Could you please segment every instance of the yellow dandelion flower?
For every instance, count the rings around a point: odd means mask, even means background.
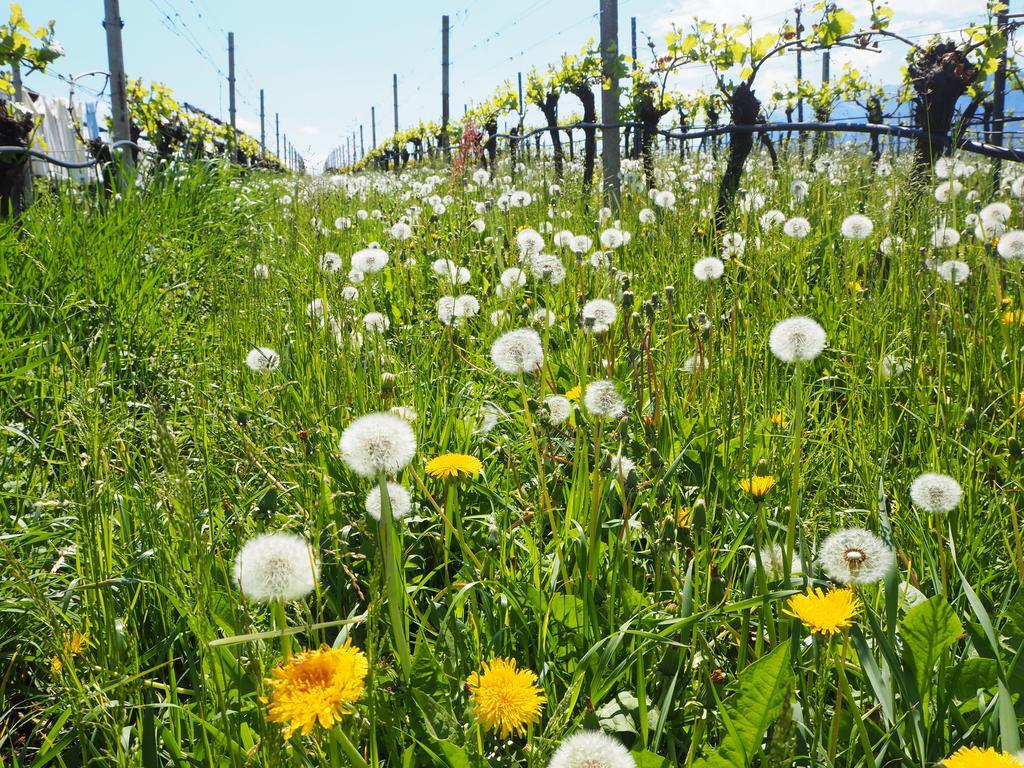
[[[762,500],[776,482],[773,476],[769,475],[762,476],[756,475],[748,479],[740,479],[740,488],[745,492],[749,494],[756,500]]]
[[[579,386],[574,386],[566,392],[564,396],[569,400],[574,402],[579,400],[582,395],[582,388]]]
[[[476,457],[464,454],[450,453],[431,458],[426,465],[426,473],[435,478],[448,478],[464,476],[477,476],[482,470],[482,463]]]
[[[676,513],[676,522],[678,527],[685,528],[689,526],[691,518],[691,512],[689,508],[685,507],[679,507]]]
[[[824,591],[818,587],[805,594],[795,595],[788,600],[788,609],[785,613],[798,619],[813,632],[829,635],[833,634],[852,625],[852,620],[858,612],[860,604],[851,589],[846,588]]]
[[[1011,754],[1001,753],[991,748],[969,747],[962,747],[940,764],[946,768],[1021,768],[1024,764]]]
[[[75,630],[65,637],[63,643],[63,656],[72,658],[81,654],[88,644],[88,635],[77,630]],[[51,663],[51,673],[56,674],[61,672],[63,668],[63,662],[60,656],[53,656]]]
[[[854,293],[859,293],[864,292],[864,288],[862,284],[858,281],[849,281],[847,284],[848,288]]]
[[[499,731],[503,740],[513,733],[524,734],[527,726],[539,721],[542,708],[547,699],[536,684],[537,676],[527,668],[517,669],[516,660],[498,657],[485,663],[482,673],[472,673],[468,679],[473,712],[476,718],[486,729]]]
[[[770,423],[775,427],[784,427],[786,422],[784,414],[781,412],[777,412],[770,415]]]
[[[1017,310],[1005,311],[1001,317],[1001,321],[1003,325],[1024,324],[1024,310]]]
[[[331,728],[342,716],[354,712],[352,706],[364,693],[368,662],[364,653],[347,642],[341,648],[322,648],[297,654],[288,661],[274,668],[267,682],[272,688],[267,717],[271,722],[285,724],[283,732],[286,739],[300,728],[303,735],[308,735],[318,721],[325,730]]]

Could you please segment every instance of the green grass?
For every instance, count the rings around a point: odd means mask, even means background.
[[[438,168],[363,178],[365,189],[198,167],[180,167],[108,204],[68,189],[41,195],[20,226],[0,228],[0,564],[0,766],[347,765],[324,729],[285,741],[260,700],[282,647],[271,608],[243,600],[232,580],[234,554],[255,533],[284,530],[305,534],[323,563],[316,593],[286,607],[295,649],[354,642],[371,660],[366,693],[336,730],[373,765],[542,766],[563,738],[583,728],[606,727],[647,765],[932,766],[965,743],[1015,751],[1024,714],[1024,564],[1020,560],[1022,324],[1002,324],[1003,311],[1022,308],[1020,263],[1005,263],[965,225],[968,192],[1013,205],[1009,228],[1024,228],[1019,201],[991,189],[991,169],[979,160],[962,196],[945,205],[912,186],[907,157],[894,158],[892,175],[877,175],[865,153],[849,149],[829,155],[837,183],[786,153],[777,172],[755,154],[743,183],[774,208],[810,219],[812,234],[795,241],[738,209],[732,226],[749,241],[716,284],[695,281],[691,265],[721,249],[709,229],[718,173],[710,156],[661,157],[660,171],[675,173],[676,207],[641,225],[644,192],[627,191],[618,218],[633,237],[612,259],[629,280],[548,244],[569,272],[560,286],[527,285],[517,297],[495,297],[500,271],[518,263],[515,230],[544,222],[598,239],[598,196],[582,192],[574,169],[554,199],[550,165],[531,165],[515,184],[536,198],[528,208],[484,212],[485,234],[473,231],[474,203],[500,195],[501,180],[471,191]],[[748,566],[756,541],[786,543],[793,499],[799,502],[792,538],[809,566],[822,539],[837,528],[863,526],[893,540],[899,568],[882,584],[856,588],[862,607],[852,631],[823,639],[783,612],[806,578],[772,581]],[[396,530],[407,597],[391,603],[408,621],[413,669],[405,681],[396,656],[378,527],[362,510],[370,485],[342,464],[337,439],[354,417],[395,406],[416,409],[417,458],[399,477],[419,506]],[[503,740],[479,727],[468,705],[466,678],[492,656],[510,657],[537,673],[548,702],[528,736]],[[497,372],[489,357],[490,342],[543,305],[554,312],[543,374],[520,382]],[[611,377],[626,397],[629,416],[618,424],[596,421],[579,402],[569,423],[552,428],[538,411],[543,395]],[[826,353],[802,367],[799,403],[793,368],[772,358],[766,339],[774,323],[797,313],[817,318],[829,335]],[[947,516],[927,516],[911,506],[908,485],[926,470],[953,474],[965,490],[961,505]],[[942,218],[965,234],[955,252],[973,272],[955,288],[925,267],[932,229]],[[392,255],[388,268],[358,284],[358,301],[341,299],[350,254],[374,240]],[[451,489],[423,472],[427,459],[446,452],[472,453],[485,471]],[[614,328],[595,338],[578,327],[580,305],[588,298],[610,298],[621,308]],[[437,321],[435,302],[450,293],[476,295],[482,313],[454,329]],[[471,282],[452,291],[429,268],[447,257],[471,270]],[[839,224],[854,211],[871,216],[876,230],[862,243],[842,239]],[[778,481],[759,507],[738,485],[760,467]],[[243,362],[256,345],[281,353],[279,370],[255,375]],[[386,230],[412,203],[422,208],[409,241],[393,242]],[[389,316],[388,332],[352,340],[370,310]],[[909,612],[899,605],[902,581],[911,581],[931,600]],[[607,464],[617,452],[636,461],[636,474],[616,481]],[[311,321],[305,307],[319,297],[342,331]],[[327,250],[342,254],[344,269],[325,276],[318,261]],[[793,202],[788,185],[797,176],[811,183],[807,201]],[[903,249],[885,258],[877,246],[889,234],[904,237]],[[700,351],[710,363],[698,376],[684,371],[685,360]],[[427,195],[452,195],[444,213],[431,216]],[[908,368],[887,380],[881,365],[890,354]],[[434,173],[434,192],[402,194]],[[498,308],[511,315],[498,330],[487,319]],[[621,693],[623,717],[601,717]],[[79,654],[66,646],[76,631],[86,638]],[[487,412],[499,416],[492,431],[478,428]],[[338,215],[354,219],[351,230],[330,226]],[[270,265],[268,280],[253,277],[256,264]],[[812,566],[805,581],[829,586]]]

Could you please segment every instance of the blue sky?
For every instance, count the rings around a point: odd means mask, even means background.
[[[239,126],[258,137],[259,88],[266,89],[268,144],[273,149],[273,113],[279,112],[282,130],[311,164],[319,165],[328,152],[364,124],[366,147],[370,145],[370,106],[376,106],[379,141],[392,131],[391,75],[399,74],[400,127],[440,116],[440,25],[443,12],[451,15],[452,113],[459,114],[464,104],[489,97],[499,83],[531,68],[557,61],[562,52],[578,50],[589,37],[597,37],[597,0],[449,0],[382,0],[356,3],[339,0],[293,0],[288,4],[266,0],[121,0],[126,67],[129,77],[161,81],[172,87],[177,97],[227,119],[227,30],[235,32]],[[25,84],[48,95],[67,95],[67,85],[54,76],[107,68],[101,0],[21,0],[26,16],[34,23],[55,18],[58,36],[67,53],[46,76],[35,72]],[[687,24],[695,15],[708,20],[737,22],[744,16],[752,17],[756,31],[771,31],[793,14],[793,0],[620,0],[620,41],[628,51],[630,17],[636,15],[642,54],[648,33],[660,45],[673,23]],[[982,18],[985,0],[889,0],[896,13],[894,29],[910,36],[957,29],[969,20]],[[881,54],[835,52],[831,61],[834,72],[848,59],[877,82],[896,83],[904,52],[897,44],[884,46]],[[762,89],[794,76],[796,59],[784,56],[764,68],[758,79]],[[707,71],[697,67],[680,74],[681,87],[706,85]],[[866,17],[867,0],[848,0],[844,4],[860,18]],[[820,71],[820,56],[808,55],[804,60],[807,73]],[[81,80],[86,88],[99,89],[101,79]]]

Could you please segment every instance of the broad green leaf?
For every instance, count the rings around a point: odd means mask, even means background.
[[[630,752],[635,761],[637,768],[669,768],[670,765],[668,759],[647,750],[638,750]]]
[[[913,668],[919,693],[923,696],[931,681],[933,671],[943,652],[953,645],[964,631],[963,626],[953,610],[942,596],[935,596],[907,612],[901,626],[901,634],[908,659]]]
[[[759,749],[767,729],[780,716],[787,691],[793,679],[794,672],[790,660],[790,643],[783,643],[770,653],[755,662],[740,672],[738,691],[726,703],[724,716],[730,721],[729,732],[715,751],[693,764],[698,768],[734,768],[748,766]]]
[[[452,768],[470,768],[471,764],[470,758],[466,750],[446,740],[442,740],[437,743],[446,758],[448,765]]]

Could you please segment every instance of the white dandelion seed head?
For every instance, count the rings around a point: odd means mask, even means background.
[[[628,477],[630,473],[636,470],[636,463],[631,459],[620,454],[622,453],[617,453],[611,456],[610,467],[612,474],[619,478],[620,480],[625,481]]]
[[[636,768],[635,759],[622,743],[613,737],[601,731],[581,731],[564,740],[551,757],[548,768]]]
[[[315,320],[321,320],[324,316],[326,308],[323,299],[318,298],[311,301],[307,304],[306,311],[307,316]]]
[[[522,269],[515,267],[505,269],[501,274],[500,279],[500,284],[505,292],[513,291],[524,285],[527,279],[526,274]]]
[[[890,379],[895,376],[901,375],[910,369],[909,363],[894,354],[890,353],[885,355],[882,359],[881,364],[881,371],[883,378]]]
[[[1024,260],[1024,231],[1020,230],[1012,230],[1007,232],[1000,238],[997,246],[997,250],[1000,256],[1006,261]]]
[[[419,415],[413,406],[394,406],[389,409],[389,412],[405,420],[410,424],[416,420]]]
[[[783,233],[788,237],[799,239],[806,237],[811,232],[811,227],[809,222],[806,218],[800,217],[792,217],[786,221],[783,227]]]
[[[599,237],[599,241],[604,249],[613,250],[617,249],[625,244],[625,240],[623,232],[616,228],[609,228],[602,231]]]
[[[352,222],[350,218],[346,217],[339,217],[334,220],[334,225],[336,229],[341,230],[345,230],[351,228]]]
[[[349,285],[344,287],[343,287],[340,295],[343,300],[352,302],[358,300],[359,296],[359,290],[354,286]]]
[[[811,361],[818,357],[826,347],[826,334],[823,328],[813,319],[801,316],[795,316],[779,322],[773,327],[769,336],[769,347],[774,356],[782,362],[793,363]]]
[[[567,248],[571,244],[574,237],[573,233],[568,230],[561,230],[554,235],[552,241],[555,246]]]
[[[544,404],[546,411],[546,422],[556,425],[564,423],[570,417],[572,408],[571,403],[566,397],[559,395],[547,395],[544,400]]]
[[[337,272],[342,267],[342,260],[339,254],[329,251],[324,253],[320,260],[320,267],[322,271],[329,273]]]
[[[696,262],[693,267],[693,274],[696,279],[702,282],[717,281],[724,273],[724,262],[720,259],[714,256],[710,256],[701,259]]]
[[[476,218],[471,221],[470,226],[478,233],[483,233],[486,229],[486,225],[485,221],[481,218]]]
[[[555,285],[561,284],[567,274],[564,266],[559,258],[555,256],[546,254],[537,254],[530,257],[529,263],[529,267],[532,274],[536,279]]]
[[[485,169],[480,168],[473,172],[472,176],[473,182],[479,186],[485,186],[490,180],[490,173]]]
[[[1012,215],[1012,211],[1009,205],[1003,202],[996,201],[986,206],[980,211],[980,218],[985,221],[989,221],[1002,223],[1006,223]]]
[[[959,196],[963,191],[964,187],[960,182],[953,180],[943,182],[936,186],[934,193],[934,197],[938,202],[945,203]]]
[[[516,190],[510,193],[509,198],[509,203],[511,207],[520,208],[529,206],[533,200],[532,196],[529,192]]]
[[[388,317],[378,312],[370,312],[363,316],[363,327],[369,333],[375,333],[380,334],[385,332],[390,326],[390,321]]]
[[[509,316],[507,312],[501,309],[492,311],[489,315],[489,320],[493,326],[497,327],[507,320]]]
[[[553,327],[557,320],[557,317],[554,312],[549,309],[542,307],[532,312],[529,317],[530,323],[534,325]]]
[[[389,228],[388,233],[392,239],[402,241],[410,238],[412,233],[412,228],[408,223],[399,221],[395,223]]]
[[[584,304],[582,311],[583,326],[585,330],[595,333],[603,333],[614,323],[618,315],[617,308],[612,301],[605,299],[592,299]]]
[[[242,595],[247,599],[262,602],[299,600],[314,590],[319,576],[319,566],[313,551],[307,541],[300,535],[278,532],[258,535],[248,540],[237,554],[234,564],[234,579]]]
[[[976,238],[983,241],[1000,238],[1006,233],[1007,229],[1006,225],[1001,221],[993,219],[976,218],[974,232]]]
[[[778,581],[784,577],[784,553],[780,544],[773,544],[760,549],[761,564],[765,572],[765,578],[769,581]],[[791,562],[790,574],[801,575],[803,568],[799,557],[794,553]],[[748,566],[751,571],[756,571],[757,565],[757,557],[754,553],[748,559]]]
[[[253,371],[259,373],[264,373],[276,370],[280,364],[280,356],[273,348],[267,347],[257,347],[250,350],[246,357],[246,365]]]
[[[790,186],[790,195],[797,201],[802,201],[808,196],[809,188],[807,182],[798,179],[793,181]]]
[[[619,419],[626,413],[625,402],[619,393],[615,382],[610,380],[598,380],[588,384],[585,391],[584,403],[588,411],[595,417]]]
[[[655,211],[649,208],[644,208],[639,211],[638,217],[639,222],[646,225],[653,224],[657,219]]]
[[[416,437],[409,423],[404,419],[392,413],[383,412],[365,415],[354,420],[344,431],[339,442],[339,448],[342,460],[354,473],[367,478],[375,478],[380,471],[390,475],[398,473],[413,460],[416,450]]]
[[[910,487],[910,496],[914,505],[925,512],[936,514],[950,512],[960,503],[963,494],[962,489],[957,480],[948,475],[937,473],[923,473],[914,480]]]
[[[516,238],[516,243],[522,257],[540,253],[544,249],[545,242],[540,233],[533,229],[529,228],[524,228],[517,233]]]
[[[403,519],[411,512],[411,499],[409,491],[402,485],[388,481],[387,486],[392,518],[396,520]],[[380,486],[378,482],[367,494],[364,504],[367,514],[379,523],[382,519]]]
[[[706,357],[700,354],[695,354],[688,357],[683,364],[683,371],[689,374],[698,373],[707,369],[708,365],[708,361]]]
[[[450,325],[455,317],[455,297],[451,296],[442,296],[438,301],[436,307],[436,313],[439,320],[445,325]]]
[[[389,260],[389,255],[384,251],[375,247],[368,247],[358,251],[352,256],[351,263],[352,269],[357,270],[365,274],[371,274],[381,270],[386,266]]]
[[[843,220],[840,230],[843,237],[852,240],[865,240],[872,234],[874,227],[872,220],[868,217],[862,214],[852,214]]]
[[[949,260],[943,262],[936,267],[936,273],[944,280],[955,285],[958,285],[964,282],[970,274],[970,269],[969,265],[962,261],[956,260]]]
[[[490,353],[492,361],[499,370],[505,373],[516,375],[534,372],[540,368],[543,363],[544,357],[541,337],[535,330],[528,328],[519,328],[506,333],[496,339],[492,345]]]
[[[256,264],[253,269],[253,273],[254,277],[261,279],[265,279],[269,278],[270,270],[268,264]]]
[[[568,248],[574,253],[579,254],[585,253],[591,249],[593,243],[591,238],[586,235],[575,235]]]
[[[904,242],[902,237],[896,236],[888,236],[879,243],[879,248],[882,253],[886,255],[891,255],[900,249]]]
[[[480,311],[480,304],[475,296],[468,294],[464,294],[455,298],[453,307],[455,317],[460,318],[467,318],[476,316]]]
[[[829,535],[822,543],[818,550],[817,561],[824,573],[833,581],[840,584],[871,584],[880,581],[895,565],[895,553],[875,534],[863,528],[851,528],[837,531]]]
[[[949,227],[936,227],[933,231],[931,239],[932,246],[936,248],[954,248],[960,241],[960,234],[956,229]]]
[[[663,190],[656,193],[653,197],[653,202],[655,206],[666,209],[673,208],[676,202],[676,196],[670,190]]]
[[[769,230],[786,221],[786,215],[781,211],[772,209],[762,214],[759,218],[759,223],[762,229]]]
[[[360,283],[364,282],[365,278],[364,272],[355,269],[353,269],[348,272],[347,279],[352,283]]]

